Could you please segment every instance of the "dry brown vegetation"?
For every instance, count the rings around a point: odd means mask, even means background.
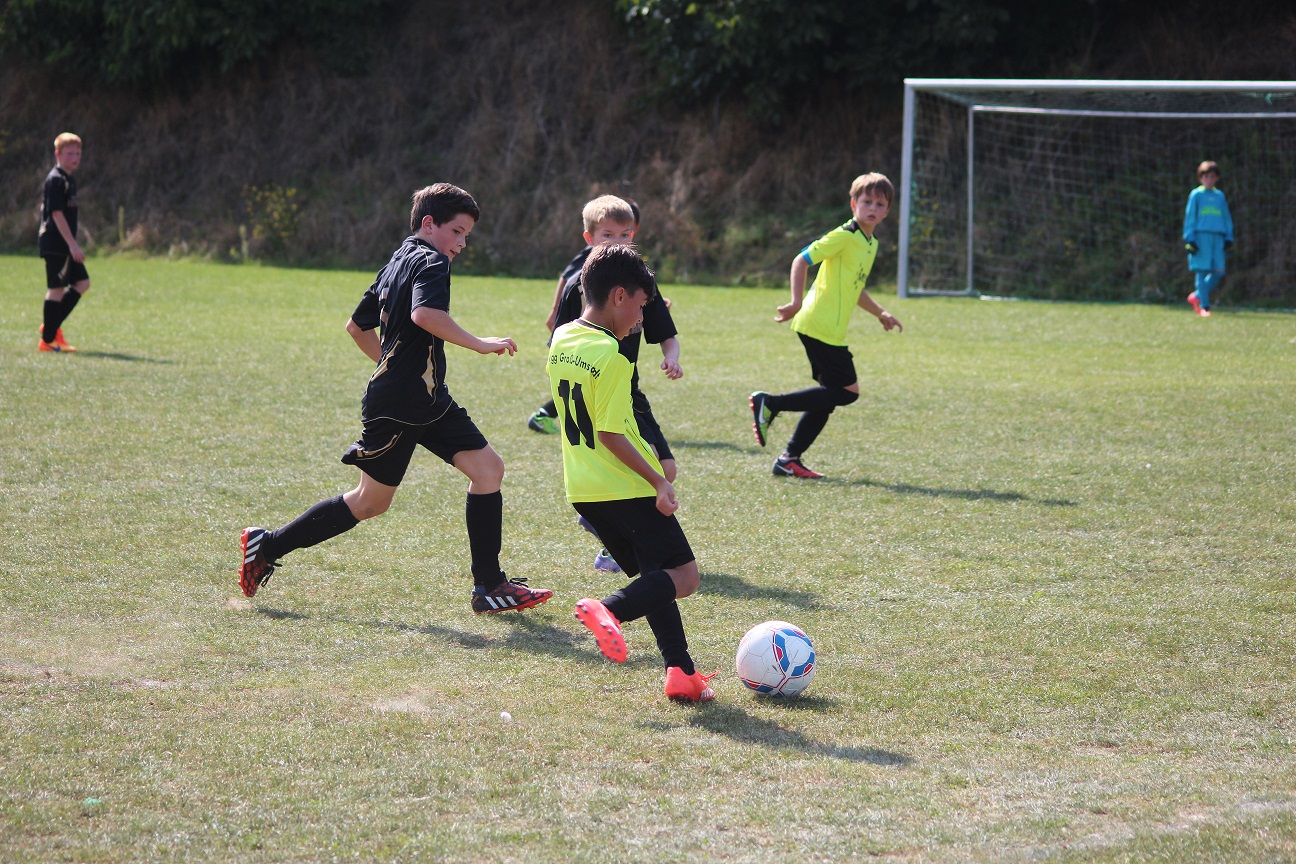
[[[794,249],[843,217],[849,179],[867,169],[899,177],[900,85],[882,85],[866,93],[815,89],[787,125],[773,128],[730,103],[689,111],[651,102],[649,71],[606,5],[572,0],[536,6],[503,0],[476,3],[472,13],[444,0],[413,3],[364,77],[339,77],[304,53],[285,52],[273,61],[216,80],[200,73],[151,98],[129,95],[86,82],[57,82],[37,67],[5,68],[0,85],[0,249],[33,250],[40,180],[50,163],[50,143],[57,132],[73,129],[87,141],[81,179],[82,223],[94,246],[237,260],[244,248],[240,225],[248,229],[247,252],[287,262],[376,267],[407,226],[407,202],[414,187],[443,179],[476,194],[484,215],[461,267],[481,274],[552,275],[580,243],[579,208],[590,196],[608,191],[635,197],[644,210],[643,248],[666,280],[704,279],[724,283],[781,281]],[[1106,74],[1129,77],[1292,77],[1296,25],[1267,29],[1262,51],[1242,33],[1212,42],[1195,31],[1170,30],[1169,15],[1106,60],[1075,58],[1057,74]],[[272,224],[269,214],[248,206],[250,188],[295,194],[293,218]]]

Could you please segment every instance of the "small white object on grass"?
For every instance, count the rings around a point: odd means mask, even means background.
[[[502,711],[499,716],[502,721],[509,722],[513,721],[512,715],[506,711]]]

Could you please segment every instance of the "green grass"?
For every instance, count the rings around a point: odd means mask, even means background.
[[[517,357],[481,357],[451,348],[449,385],[505,459],[505,568],[558,594],[530,612],[477,618],[469,612],[462,476],[421,452],[389,513],[321,546],[295,553],[252,603],[235,586],[238,531],[247,524],[280,525],[357,479],[337,458],[359,432],[358,403],[369,368],[342,328],[371,274],[110,259],[90,261],[94,288],[66,326],[78,355],[37,354],[42,269],[34,258],[0,258],[0,861],[49,861],[840,862],[844,861],[1275,862],[1296,858],[1295,650],[1296,330],[1291,315],[1233,312],[1202,321],[1183,308],[881,299],[906,325],[899,336],[858,315],[851,333],[863,398],[836,415],[806,460],[830,479],[801,483],[769,477],[772,454],[753,445],[745,395],[806,386],[806,364],[797,339],[771,320],[782,291],[671,287],[687,377],[666,382],[645,350],[644,383],[679,459],[681,516],[705,577],[682,607],[700,667],[721,670],[715,703],[685,708],[661,697],[659,660],[645,625],[628,624],[629,663],[608,664],[570,613],[574,600],[622,584],[591,569],[594,549],[563,499],[558,441],[523,427],[542,394],[548,281],[456,278],[454,313],[474,333],[517,337]],[[733,651],[746,628],[771,617],[795,621],[815,639],[821,666],[807,697],[783,703],[750,697],[732,675]],[[793,418],[778,419],[771,444],[784,442]]]

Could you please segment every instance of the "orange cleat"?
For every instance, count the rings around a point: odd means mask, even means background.
[[[691,675],[685,675],[681,667],[673,666],[667,668],[664,687],[666,696],[672,700],[686,702],[702,702],[709,701],[715,698],[715,693],[708,683],[719,672],[706,675],[696,671]]]
[[[609,612],[601,601],[591,598],[585,598],[576,603],[575,617],[594,634],[600,651],[606,657],[616,663],[624,663],[629,655],[620,627],[620,622]]]
[[[1203,309],[1199,299],[1195,291],[1188,295],[1187,300],[1189,304],[1198,315],[1204,317],[1210,317],[1210,313],[1209,309]]]
[[[55,350],[63,352],[75,352],[77,348],[68,344],[60,327],[56,331],[55,338],[52,343],[54,348],[47,348],[39,350]],[[42,335],[42,343],[43,341],[43,324],[39,326],[39,331]]]

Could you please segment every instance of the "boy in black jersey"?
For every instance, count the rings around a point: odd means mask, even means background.
[[[668,379],[677,380],[685,374],[679,362],[680,344],[667,299],[661,296],[654,281],[652,294],[644,308],[643,317],[619,343],[620,350],[632,366],[631,398],[640,433],[660,460],[664,476],[673,483],[677,475],[677,466],[667,440],[653,414],[650,402],[640,387],[637,362],[642,341],[660,345],[663,357],[660,367]],[[592,200],[583,207],[582,216],[588,249],[611,244],[630,244],[639,226],[638,206],[616,196],[606,195]],[[586,299],[582,289],[583,267],[567,279],[555,312],[555,329],[580,317]],[[594,564],[596,570],[612,573],[622,569],[605,547],[596,554]],[[555,403],[551,400],[532,417],[532,422],[545,411],[556,417]],[[598,536],[592,525],[582,517],[578,523],[593,535]],[[582,266],[589,253],[580,256]]]
[[[241,538],[240,588],[252,598],[288,552],[323,542],[388,509],[417,446],[422,445],[469,478],[466,514],[473,577],[472,610],[478,614],[533,607],[551,598],[551,590],[527,588],[524,579],[507,580],[500,567],[503,462],[446,388],[446,341],[483,354],[515,354],[517,344],[509,337],[478,338],[450,318],[450,262],[463,248],[481,212],[471,194],[442,182],[414,193],[410,237],[397,249],[361,299],[346,328],[360,349],[377,364],[362,400],[363,436],[347,450],[341,461],[361,468],[360,485],[346,494],[320,501],[288,525],[272,532],[255,526],[244,529]]]
[[[552,332],[558,327],[579,317],[582,306],[580,293],[578,289],[582,266],[592,250],[594,241],[591,235],[598,232],[599,224],[597,220],[592,224],[590,218],[591,208],[602,202],[623,200],[633,214],[633,224],[627,230],[622,223],[616,223],[616,218],[620,218],[620,213],[616,212],[599,242],[608,242],[614,238],[619,242],[631,242],[640,225],[640,212],[636,202],[629,199],[618,199],[613,196],[604,196],[588,203],[582,213],[586,245],[565,266],[558,280],[550,312],[545,322],[552,341]],[[527,427],[544,435],[557,433],[557,409],[551,398],[536,410],[528,420]]]
[[[85,256],[76,239],[78,224],[78,204],[76,180],[73,176],[81,161],[82,141],[76,134],[62,132],[54,141],[56,165],[48,174],[44,182],[39,233],[39,253],[45,264],[47,284],[38,351],[71,352],[77,350],[66,342],[60,327],[90,287],[89,275],[84,265]]]

